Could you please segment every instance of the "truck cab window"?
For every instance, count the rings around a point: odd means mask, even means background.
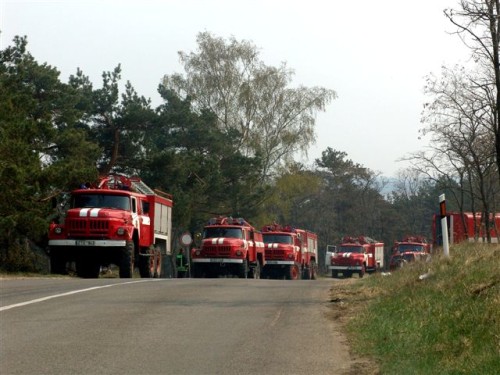
[[[238,228],[216,227],[209,227],[204,230],[203,234],[203,238],[217,238],[221,237],[228,238],[237,238],[241,239],[245,237],[243,237],[242,229]]]

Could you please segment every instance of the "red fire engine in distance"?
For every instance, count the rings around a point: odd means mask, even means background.
[[[331,257],[329,269],[331,270],[333,278],[337,278],[340,272],[345,277],[351,277],[353,273],[358,273],[359,277],[363,277],[366,272],[370,273],[384,268],[384,244],[365,236],[356,237],[344,237],[341,244],[337,246],[336,251]]]
[[[391,256],[389,263],[389,269],[394,270],[402,267],[406,264],[415,261],[426,260],[430,255],[432,246],[423,236],[408,236],[403,239],[394,243]]]
[[[262,227],[263,240],[265,244],[266,266],[263,271],[263,277],[286,279],[292,280],[305,279],[316,279],[317,273],[317,234],[303,229],[298,229],[288,225],[284,226],[275,223]]]
[[[204,228],[202,235],[202,242],[199,249],[194,249],[191,253],[191,258],[192,276],[196,278],[203,277],[213,277],[234,275],[240,278],[260,278],[261,270],[266,263],[264,251],[264,246],[262,238],[262,233],[258,231],[250,224],[242,218],[222,217],[211,218]]]

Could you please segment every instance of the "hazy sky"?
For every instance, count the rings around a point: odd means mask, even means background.
[[[420,114],[425,99],[423,95],[424,77],[432,72],[438,74],[443,64],[451,66],[466,58],[467,50],[457,37],[448,33],[454,30],[442,13],[445,8],[457,8],[457,0],[355,0],[174,0],[152,1],[102,0],[98,1],[68,0],[0,0],[0,50],[10,46],[15,35],[27,35],[30,52],[39,63],[45,62],[59,69],[63,82],[80,67],[92,80],[95,88],[101,87],[101,72],[113,70],[120,62],[124,84],[128,79],[139,94],[152,99],[154,107],[162,103],[156,89],[164,75],[183,71],[178,59],[178,51],[191,52],[196,50],[196,37],[199,32],[207,31],[218,37],[252,41],[261,50],[261,59],[268,65],[278,66],[282,61],[295,71],[293,85],[320,86],[335,90],[339,96],[317,118],[316,130],[317,142],[309,151],[308,165],[328,147],[347,153],[349,159],[389,178],[408,165],[397,160],[425,147],[426,139],[419,140]]]

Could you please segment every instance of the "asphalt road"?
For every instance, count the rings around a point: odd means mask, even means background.
[[[348,374],[352,369],[352,363],[344,338],[332,321],[328,319],[329,289],[336,284],[332,278],[308,281],[221,279],[103,279],[87,280],[70,278],[0,279],[0,371],[2,375],[21,374]]]

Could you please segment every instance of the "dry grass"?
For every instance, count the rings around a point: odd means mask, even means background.
[[[431,374],[439,367],[439,374],[495,374],[500,365],[500,246],[483,245],[465,245],[451,248],[449,259],[435,255],[430,263],[414,263],[385,277],[380,274],[364,279],[347,279],[335,284],[331,292],[331,306],[330,318],[342,324],[348,334],[354,353],[364,358],[375,358],[383,374]],[[425,273],[429,277],[420,279]]]

